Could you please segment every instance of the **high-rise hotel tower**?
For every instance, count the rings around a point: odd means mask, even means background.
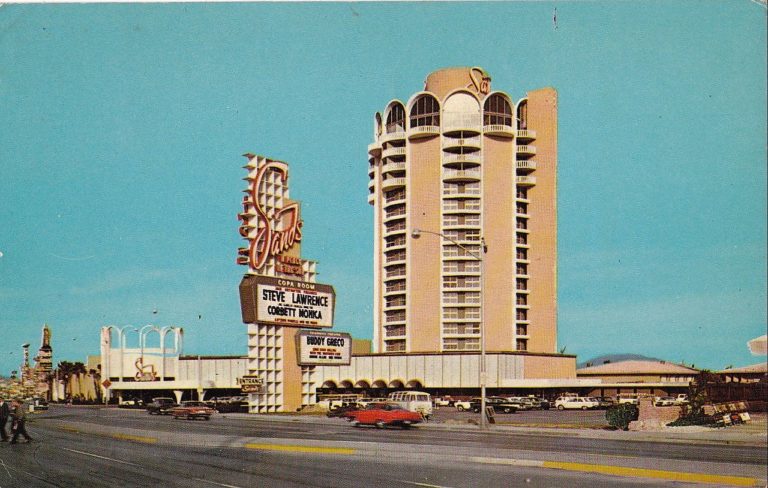
[[[424,91],[413,94],[407,102],[393,100],[374,119],[374,142],[369,145],[369,202],[374,208],[374,352],[444,352],[481,350],[481,322],[488,351],[556,352],[557,207],[556,202],[557,146],[557,93],[552,87],[531,91],[517,101],[505,92],[491,90],[491,77],[481,68],[460,67],[439,70],[426,77]]]

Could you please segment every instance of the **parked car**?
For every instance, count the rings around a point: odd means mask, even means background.
[[[671,396],[657,397],[659,396],[655,397],[654,398],[654,405],[658,407],[667,406],[674,406],[676,403],[676,398]]]
[[[124,399],[119,401],[118,406],[120,408],[140,408],[144,406],[143,400],[139,399]]]
[[[170,408],[168,412],[171,415],[176,419],[182,418],[195,420],[193,419],[201,418],[205,420],[210,420],[210,418],[215,412],[215,410],[211,408],[201,401],[183,401],[181,405]]]
[[[351,411],[347,413],[347,417],[356,427],[362,425],[374,425],[378,428],[384,428],[387,426],[395,425],[407,428],[424,420],[420,413],[414,412],[407,410],[395,403],[388,402],[386,403],[372,403],[362,410]]]
[[[555,406],[558,410],[571,409],[579,409],[584,410],[593,409],[598,408],[599,402],[592,398],[588,397],[560,397],[555,402]]]
[[[455,401],[454,402],[454,407],[460,412],[466,411],[470,411],[471,409],[471,401],[469,400],[457,400]]]
[[[361,398],[355,402],[358,408],[359,409],[363,409],[372,403],[385,403],[388,401],[387,398],[381,397],[376,398]]]
[[[619,393],[617,396],[617,403],[619,404],[630,403],[635,405],[639,405],[639,400],[642,396],[641,394],[633,393]]]
[[[507,397],[506,399],[508,402],[516,405],[518,411],[527,410],[533,410],[536,405],[532,398],[526,397]]]
[[[675,405],[681,405],[688,404],[689,402],[688,395],[686,394],[678,394],[675,398]]]
[[[210,406],[220,413],[247,412],[248,408],[247,398],[240,396],[235,396],[231,397],[217,397],[211,400],[208,404]]]
[[[47,401],[43,398],[37,397],[33,397],[24,401],[28,403],[30,409],[35,411],[44,410],[48,410],[49,406]]]
[[[550,401],[544,398],[538,397],[532,397],[533,403],[534,401],[535,408],[543,410],[548,410],[552,407]]]
[[[612,397],[602,396],[604,397],[594,397],[596,401],[597,400],[599,409],[607,409],[610,407],[615,405],[616,403],[615,399]]]
[[[178,406],[174,399],[167,397],[159,397],[151,399],[153,400],[146,407],[148,414],[163,415],[168,414],[171,408]]]
[[[351,412],[360,410],[361,408],[365,408],[358,405],[352,404],[347,404],[335,408],[330,410],[326,413],[327,417],[332,417],[349,418],[348,415]]]
[[[510,402],[506,398],[500,397],[486,397],[486,406],[491,406],[494,410],[494,412],[511,413],[517,412],[519,404]],[[473,398],[471,402],[472,406],[472,412],[479,413],[481,409],[481,398]]]
[[[433,403],[435,407],[445,407],[453,405],[453,401],[450,396],[446,396],[448,397],[434,397],[433,399]]]
[[[417,391],[399,391],[388,394],[388,402],[397,403],[402,407],[413,412],[418,412],[426,418],[429,418],[433,413],[433,406],[431,396],[429,393]]]

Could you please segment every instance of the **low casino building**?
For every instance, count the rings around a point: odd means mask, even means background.
[[[694,368],[666,361],[648,360],[629,360],[617,362],[608,362],[603,364],[581,368],[576,371],[577,378],[584,380],[591,380],[597,384],[589,391],[589,396],[616,396],[623,393],[634,393],[647,394],[653,396],[664,396],[679,393],[686,393],[690,383],[696,379],[701,371]]]

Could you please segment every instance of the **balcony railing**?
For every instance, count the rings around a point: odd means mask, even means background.
[[[521,186],[534,186],[536,183],[536,177],[532,176],[517,176],[516,179],[517,184]]]
[[[442,124],[444,132],[457,131],[461,130],[468,131],[480,132],[482,125],[482,118],[481,114],[474,114],[458,113],[444,112],[443,117]]]
[[[462,170],[448,169],[443,170],[443,179],[450,181],[478,181],[481,177],[481,171],[478,169]]]
[[[399,156],[406,156],[406,147],[390,147],[386,149],[383,149],[382,154],[382,158],[387,158]]]
[[[375,142],[368,145],[368,154],[372,156],[377,156],[381,154],[381,145],[379,142]]]
[[[516,162],[516,167],[519,171],[520,170],[532,171],[537,169],[537,166],[536,161],[530,160],[522,160]]]
[[[405,186],[406,182],[406,178],[389,178],[382,181],[382,190],[385,191],[396,189]]]
[[[384,174],[392,172],[401,171],[406,171],[406,166],[405,162],[395,162],[387,161],[382,167],[382,173]]]
[[[464,162],[474,163],[481,164],[482,158],[479,153],[466,153],[464,154],[444,154],[443,159],[443,164],[448,164]]]
[[[517,154],[530,156],[536,154],[536,148],[535,146],[527,145],[518,145],[516,149]]]
[[[532,130],[520,129],[521,130],[517,130],[517,134],[518,140],[524,141],[532,140],[536,139],[537,136],[536,131]]]
[[[515,134],[515,130],[512,126],[501,124],[491,124],[483,126],[483,133],[489,135],[503,136],[504,137],[513,138]]]
[[[456,188],[443,188],[443,196],[465,195],[474,196],[481,194],[481,188],[466,188],[462,189]]]
[[[469,137],[459,138],[449,137],[445,137],[443,141],[443,149],[456,148],[462,148],[467,147],[479,149],[481,148],[481,138],[478,136],[471,136]]]
[[[386,132],[381,135],[380,140],[381,143],[388,142],[394,140],[398,140],[405,139],[406,134],[403,128],[398,127],[396,128],[392,128],[393,132]]]
[[[432,125],[426,125],[424,126],[410,127],[408,134],[408,139],[415,139],[434,136],[439,135],[440,131],[440,127]]]

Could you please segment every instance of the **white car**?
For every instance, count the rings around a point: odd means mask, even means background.
[[[583,410],[594,409],[599,406],[599,402],[593,398],[585,397],[561,397],[556,400],[554,405],[558,410],[571,409],[579,409]]]
[[[676,401],[675,397],[668,396],[660,397],[658,397],[658,396],[654,398],[654,405],[658,407],[665,406],[674,406]]]
[[[471,411],[471,402],[468,400],[459,400],[461,401],[456,401],[455,400],[454,405],[457,410],[461,412],[466,411]]]

